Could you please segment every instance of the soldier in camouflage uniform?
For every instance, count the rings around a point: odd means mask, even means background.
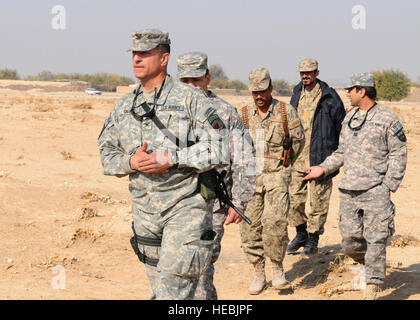
[[[215,167],[219,162],[219,145],[221,137],[216,127],[223,129],[223,124],[209,100],[202,91],[174,80],[167,73],[167,66],[170,55],[170,41],[167,32],[153,29],[132,33],[133,42],[132,47],[134,75],[141,81],[134,91],[122,97],[117,103],[106,121],[98,139],[101,161],[106,175],[124,176],[129,175],[129,188],[132,198],[133,227],[135,234],[131,241],[133,248],[141,261],[145,263],[146,272],[151,284],[151,299],[192,299],[200,276],[210,264],[214,233],[212,229],[212,218],[207,209],[207,204],[197,187],[199,173]],[[157,126],[153,121],[157,119],[184,144],[177,146]],[[186,148],[187,139],[197,143]]]
[[[374,75],[367,73],[353,75],[347,88],[347,95],[350,99],[351,105],[357,107],[347,114],[343,122],[338,149],[319,166],[309,168],[310,172],[304,179],[311,179],[326,175],[344,165],[344,173],[339,185],[340,197],[339,226],[342,237],[343,252],[365,266],[366,287],[364,299],[375,299],[380,286],[384,281],[386,273],[386,247],[387,241],[394,232],[394,222],[395,208],[390,198],[390,191],[395,192],[402,180],[405,172],[407,158],[406,139],[403,127],[399,119],[394,113],[375,102],[376,94]]]
[[[206,95],[212,100],[218,114],[224,123],[226,127],[229,140],[227,146],[224,150],[224,155],[227,161],[222,161],[225,165],[218,168],[219,172],[226,170],[225,182],[228,192],[233,204],[242,211],[244,211],[249,201],[255,192],[255,165],[253,155],[253,149],[251,137],[236,109],[226,101],[220,98],[208,89],[211,79],[207,63],[208,58],[206,54],[198,52],[191,52],[180,55],[177,59],[178,73],[178,77],[182,82],[187,83],[203,90]],[[200,278],[194,298],[204,300],[217,300],[217,292],[213,283],[214,269],[214,264],[217,260],[220,254],[221,246],[221,242],[224,232],[224,223],[228,225],[233,222],[237,224],[243,220],[232,208],[225,205],[221,207],[217,199],[214,203],[210,203],[210,210],[213,214],[213,230],[217,233],[213,246],[213,250],[211,264]]]
[[[254,105],[244,107],[241,111],[244,122],[249,128],[256,151],[256,166],[257,172],[256,193],[247,206],[246,213],[253,223],[249,225],[244,223],[240,224],[242,247],[249,261],[253,265],[255,273],[253,281],[247,290],[251,294],[260,294],[266,286],[265,267],[266,256],[270,258],[272,269],[272,286],[277,289],[287,287],[288,282],[285,278],[283,266],[283,261],[288,243],[287,218],[289,207],[289,185],[291,177],[291,165],[301,151],[304,145],[304,134],[302,126],[296,111],[291,105],[277,100],[271,97],[272,89],[271,80],[268,70],[264,68],[257,68],[249,73],[249,89],[252,93]],[[289,145],[290,161],[287,161],[284,145],[286,141]]]
[[[323,234],[328,212],[333,183],[332,178],[338,174],[338,170],[316,180],[308,181],[302,180],[306,173],[304,169],[310,166],[318,165],[338,147],[341,124],[346,114],[343,103],[335,90],[317,78],[319,74],[318,63],[315,59],[305,59],[300,62],[298,67],[302,81],[294,88],[290,103],[296,108],[305,132],[305,146],[292,168],[292,179],[290,187],[290,201],[291,205],[288,218],[289,225],[296,228],[296,236],[290,243],[287,249],[287,253],[295,253],[300,247],[304,247],[301,255],[317,254],[319,236]],[[305,208],[308,195],[309,193],[310,211],[305,213]]]

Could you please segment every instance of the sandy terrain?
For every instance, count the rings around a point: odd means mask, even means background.
[[[114,95],[92,97],[34,91],[17,91],[0,88],[0,235],[0,299],[149,299],[149,285],[143,266],[132,251],[129,242],[131,235],[131,200],[128,188],[128,179],[103,176],[96,141],[104,121],[118,98]],[[337,213],[338,207],[337,177],[334,181],[334,188],[325,233],[320,239],[320,253],[312,258],[302,258],[298,255],[287,256],[284,262],[287,278],[292,281],[292,289],[279,292],[269,288],[256,297],[248,295],[247,288],[252,278],[252,271],[240,247],[239,229],[237,225],[227,227],[223,240],[221,256],[216,264],[215,284],[222,299],[360,299],[362,291],[342,291],[338,286],[349,283],[358,275],[353,269],[358,267],[341,255]],[[396,233],[387,251],[387,282],[380,295],[380,299],[420,299],[420,238],[419,229],[420,221],[418,196],[420,192],[420,101],[404,104],[386,104],[401,116],[407,131],[409,155],[406,176],[399,190],[391,196],[397,207]],[[224,96],[224,98],[239,107],[251,99],[245,97]],[[289,227],[289,239],[294,238],[295,230]],[[267,268],[268,279],[272,278]]]

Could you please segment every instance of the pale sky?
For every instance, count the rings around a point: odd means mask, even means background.
[[[147,28],[155,28],[168,31],[172,42],[169,73],[176,77],[176,56],[187,51],[202,51],[209,55],[209,64],[221,64],[229,79],[239,79],[246,83],[249,71],[258,67],[268,67],[273,79],[283,79],[293,83],[299,82],[297,66],[300,60],[310,57],[319,60],[320,78],[334,86],[346,84],[351,74],[382,69],[400,69],[416,82],[420,76],[420,0],[299,0],[222,0],[203,1],[199,0],[162,0],[158,1],[110,0],[49,0],[41,1],[19,0],[2,0],[0,6],[0,68],[15,68],[21,76],[33,75],[45,69],[54,73],[65,72],[91,73],[100,72],[110,72],[134,78],[131,67],[131,53],[126,51],[131,43],[131,32]],[[357,13],[351,13],[354,5],[362,5],[366,12],[366,28],[357,30],[352,27],[352,22]],[[51,12],[55,5],[62,5],[65,9],[65,29],[53,29],[52,21],[56,15]]]

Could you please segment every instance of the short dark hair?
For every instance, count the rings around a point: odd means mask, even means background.
[[[366,96],[373,100],[375,100],[377,96],[377,92],[375,87],[368,87],[360,86],[356,86],[356,92],[360,91],[362,88],[366,90],[365,91]]]
[[[157,48],[160,52],[160,53],[164,54],[162,53],[169,53],[170,55],[170,45],[168,44],[159,44]]]

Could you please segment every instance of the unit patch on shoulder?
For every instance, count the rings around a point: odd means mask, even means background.
[[[298,140],[299,140],[303,139],[304,135],[302,126],[300,125],[292,129],[292,136]]]
[[[407,140],[404,132],[403,127],[400,121],[398,121],[392,125],[390,129],[390,130],[394,136],[395,134],[399,140],[403,142],[407,142],[405,141]]]
[[[224,123],[223,122],[217,114],[218,113],[214,113],[209,116],[208,120],[213,128],[218,130],[220,129],[224,129],[225,127]]]
[[[212,127],[217,130],[224,129],[225,127],[224,123],[223,122],[218,115],[215,108],[213,107],[209,107],[204,111],[204,115],[205,117],[209,122]]]
[[[401,130],[397,133],[397,137],[398,137],[400,141],[405,142],[407,141],[404,131],[405,130]]]
[[[396,135],[403,127],[400,121],[398,121],[396,122],[392,125],[390,129],[393,134]]]

